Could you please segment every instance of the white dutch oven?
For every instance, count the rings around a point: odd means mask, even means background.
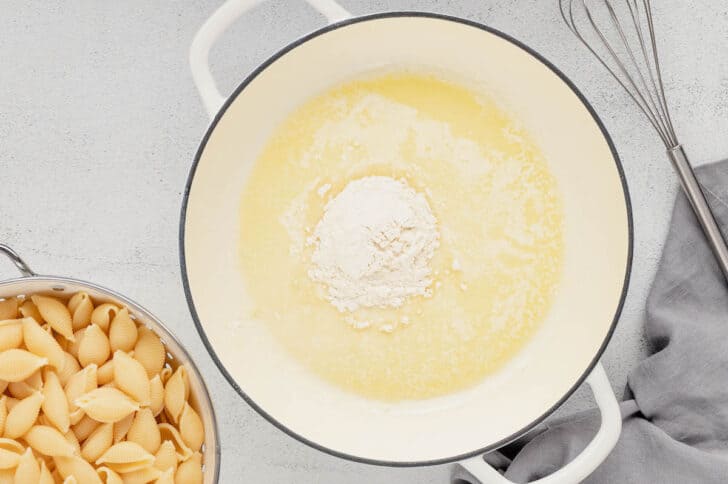
[[[232,0],[224,4],[203,26],[193,41],[190,58],[193,76],[212,121],[197,153],[184,197],[180,236],[182,273],[189,304],[200,334],[216,363],[236,391],[265,418],[295,438],[325,452],[355,461],[392,466],[414,466],[460,461],[484,483],[508,482],[482,459],[482,454],[512,441],[543,420],[586,380],[602,413],[602,426],[588,447],[568,465],[538,483],[574,483],[588,476],[610,452],[619,437],[621,421],[618,405],[599,359],[612,333],[626,293],[632,250],[632,228],[628,192],[617,155],[600,121],[579,92],[556,68],[516,40],[482,25],[460,19],[425,13],[390,13],[354,18],[332,0],[308,0],[331,24],[294,42],[261,65],[227,98],[218,92],[207,63],[210,46],[237,17],[260,2],[253,0]],[[562,282],[553,307],[538,334],[509,366],[473,389],[448,397],[416,402],[381,403],[343,393],[307,373],[275,344],[262,325],[244,324],[246,292],[239,273],[237,250],[240,194],[251,165],[276,125],[307,98],[334,84],[374,69],[389,66],[433,67],[485,85],[519,119],[544,151],[561,191],[565,213],[565,258]],[[231,338],[231,323],[237,323],[239,333]]]

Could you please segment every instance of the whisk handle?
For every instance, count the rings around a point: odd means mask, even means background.
[[[693,169],[681,144],[668,150],[669,156],[680,179],[682,187],[694,211],[724,276],[728,281],[728,248],[711,209],[696,177]]]

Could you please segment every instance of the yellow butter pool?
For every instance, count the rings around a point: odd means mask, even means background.
[[[254,305],[251,317],[266,325],[290,354],[321,378],[347,391],[382,400],[422,399],[447,394],[472,386],[499,369],[522,348],[548,313],[559,278],[562,259],[562,212],[557,188],[542,155],[526,134],[484,94],[438,77],[419,73],[392,73],[344,83],[306,102],[277,128],[256,162],[242,194],[240,215],[240,268]],[[399,308],[361,308],[352,313],[339,311],[325,299],[326,288],[311,281],[307,274],[313,249],[308,240],[329,201],[350,181],[373,174],[405,180],[413,189],[425,194],[438,223],[441,241],[432,261],[433,280],[431,297],[416,296]],[[357,328],[363,320],[371,324],[365,328]]]

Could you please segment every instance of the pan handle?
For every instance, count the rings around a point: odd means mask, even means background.
[[[213,13],[205,22],[196,34],[191,44],[189,60],[193,78],[207,112],[213,120],[227,98],[220,93],[209,69],[208,57],[209,51],[214,43],[235,20],[245,13],[266,0],[228,0]],[[334,0],[305,0],[308,4],[322,14],[331,23],[350,18],[351,14],[347,11]]]
[[[587,380],[601,413],[601,425],[596,435],[583,451],[564,467],[545,477],[532,482],[531,484],[571,484],[583,481],[587,477],[605,460],[616,444],[621,432],[622,420],[619,406],[603,366],[600,361],[595,367]],[[479,480],[481,484],[511,484],[513,483],[488,464],[481,455],[462,462],[461,464],[471,475]],[[453,482],[468,483],[467,479],[459,478]]]
[[[5,244],[0,243],[0,253],[10,259],[16,267],[21,273],[25,277],[29,277],[37,275],[36,273],[32,271],[26,262],[10,247]]]

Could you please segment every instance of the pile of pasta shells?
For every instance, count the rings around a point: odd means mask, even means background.
[[[202,450],[204,435],[202,420],[190,401],[188,376],[184,365],[174,367],[160,338],[143,324],[137,323],[127,308],[111,303],[95,304],[87,293],[80,292],[65,300],[40,294],[0,299],[0,482],[43,484],[56,483],[108,484],[131,483],[202,483]]]

